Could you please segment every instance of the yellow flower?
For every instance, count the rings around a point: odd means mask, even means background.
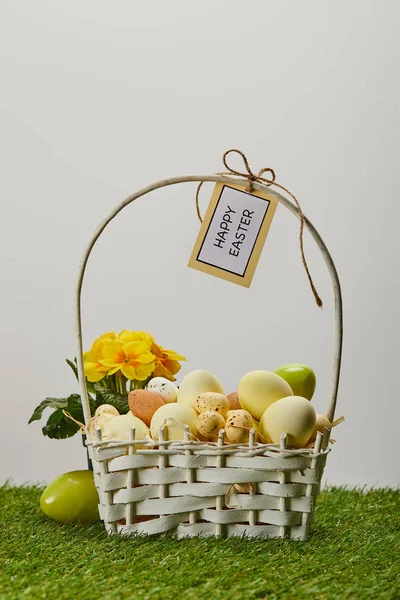
[[[138,331],[122,330],[118,335],[118,339],[122,340],[125,342],[139,341],[143,342],[147,342],[150,349],[150,344],[154,341],[152,336],[146,332]]]
[[[103,345],[107,340],[112,341],[116,336],[114,332],[107,332],[94,341],[91,350],[83,354],[84,364],[84,373],[89,382],[97,382],[104,378],[105,375],[107,375],[109,368],[103,365],[100,361],[103,357]]]
[[[113,332],[107,332],[101,335],[96,341],[101,340],[108,339],[115,340],[117,337],[115,333],[115,332],[111,331]]]
[[[123,330],[117,335],[113,332],[106,332],[95,340],[90,351],[84,354],[84,362],[85,374],[89,382],[98,382],[107,375],[110,376],[114,374],[118,376],[122,375],[131,380],[146,381],[151,375],[164,377],[174,381],[174,376],[181,368],[179,362],[187,359],[172,350],[168,350],[156,343],[152,335],[146,332],[138,331]]]
[[[149,351],[149,344],[145,341],[132,341],[126,342],[120,338],[115,340],[108,340],[104,342],[103,349],[103,357],[100,362],[103,366],[108,368],[108,376],[120,371],[126,377],[131,380],[145,381],[152,373],[155,365],[153,354]]]
[[[172,350],[165,349],[161,346],[153,341],[151,347],[151,351],[155,357],[155,363],[154,376],[159,376],[164,377],[172,381],[176,379],[174,375],[178,373],[181,368],[181,366],[178,361],[186,361],[186,358]]]

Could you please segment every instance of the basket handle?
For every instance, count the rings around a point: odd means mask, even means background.
[[[216,182],[237,185],[241,179],[218,175],[210,176],[186,176],[170,178],[153,184],[131,195],[115,207],[109,215],[98,227],[88,245],[79,268],[78,277],[76,286],[75,309],[76,332],[78,344],[78,370],[85,423],[88,424],[91,417],[86,381],[84,374],[82,330],[81,300],[83,279],[90,254],[96,242],[106,227],[122,209],[138,198],[160,188],[176,184],[188,182]],[[322,254],[331,277],[333,287],[335,316],[334,325],[334,352],[331,390],[328,409],[326,414],[329,420],[333,422],[337,398],[340,374],[343,338],[343,319],[341,290],[338,275],[333,261],[326,246],[318,232],[309,220],[305,217],[305,225]],[[276,191],[257,182],[253,182],[253,187],[261,192],[267,189],[269,194],[281,203],[292,213],[299,218],[298,209],[294,203]],[[242,183],[248,183],[244,179]]]

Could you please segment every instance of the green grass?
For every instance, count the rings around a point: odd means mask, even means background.
[[[300,542],[276,540],[212,539],[188,539],[179,541],[169,537],[152,538],[107,536],[100,523],[90,526],[60,525],[44,517],[39,509],[40,487],[2,487],[0,491],[0,598],[99,599],[202,599],[294,599],[311,598],[339,600],[345,598],[369,600],[400,598],[400,491],[386,489],[367,491],[333,488],[322,493],[318,501],[317,518],[310,541]]]

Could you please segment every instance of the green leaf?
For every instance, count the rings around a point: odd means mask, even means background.
[[[109,390],[105,388],[98,384],[93,384],[96,392],[96,405],[98,406],[102,404],[110,404],[118,410],[120,414],[124,414],[128,412],[129,408],[128,403],[128,394],[120,394]]]
[[[41,419],[43,412],[47,407],[59,409],[66,409],[68,402],[68,398],[52,398],[48,397],[39,404],[35,409],[31,417],[28,422],[28,424],[34,421]]]
[[[89,382],[86,378],[86,386],[88,393],[95,394],[96,394],[95,385],[91,382]]]
[[[61,409],[56,409],[50,416],[46,424],[42,429],[43,434],[48,437],[54,439],[60,439],[67,438],[72,436],[79,430],[79,426],[70,419],[65,416]]]
[[[69,365],[73,372],[78,382],[79,382],[78,372],[77,365],[77,360],[78,359],[74,358],[74,362],[68,359],[66,359],[67,364]]]
[[[77,359],[75,356],[74,361],[67,359],[66,360],[67,364],[69,365],[73,372],[78,382],[79,382],[78,368],[77,365]],[[95,387],[94,389],[94,384],[86,379],[86,385],[88,393],[95,394],[96,392]]]
[[[68,399],[67,411],[79,422],[84,423],[84,416],[83,409],[81,401],[81,397],[77,394],[72,394]],[[93,415],[96,408],[96,404],[94,400],[89,396],[89,402],[91,414]]]
[[[62,408],[57,408],[50,416],[46,424],[42,429],[44,435],[54,439],[62,439],[70,437],[77,433],[81,427],[64,414]],[[82,405],[80,396],[77,394],[73,394],[68,397],[64,409],[77,421],[84,424],[84,418]],[[95,404],[92,398],[89,399],[91,411],[93,413],[95,409]]]

